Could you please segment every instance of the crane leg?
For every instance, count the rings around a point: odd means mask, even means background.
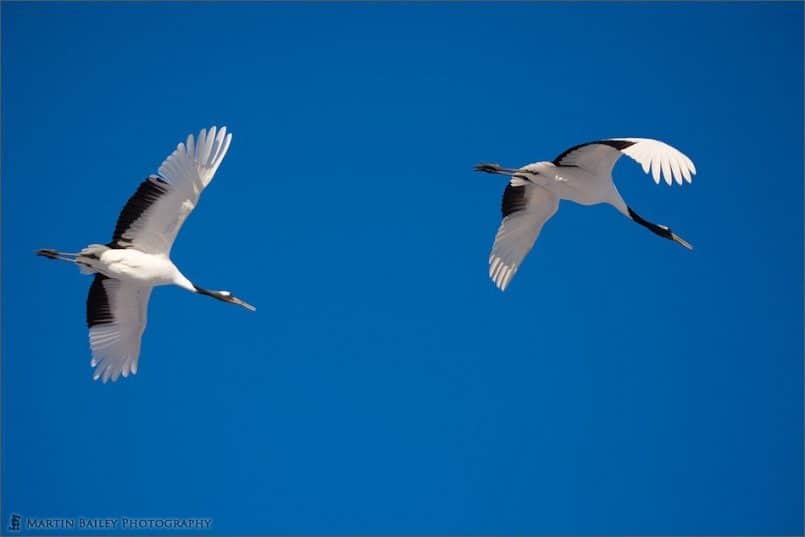
[[[69,253],[59,252],[55,250],[51,249],[40,249],[36,251],[36,255],[43,256],[51,259],[59,260],[76,263],[76,259],[79,254],[77,253]]]

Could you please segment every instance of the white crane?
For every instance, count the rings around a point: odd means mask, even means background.
[[[161,164],[157,175],[150,175],[129,199],[119,216],[111,242],[105,245],[92,244],[77,253],[65,253],[50,249],[37,250],[38,255],[77,264],[82,274],[96,274],[87,298],[86,314],[95,380],[113,381],[137,372],[141,338],[146,325],[148,301],[153,287],[173,284],[190,291],[242,306],[254,312],[254,307],[232,295],[229,291],[211,291],[196,285],[183,275],[170,259],[170,250],[182,224],[195,207],[203,190],[210,182],[228,150],[231,140],[224,127],[217,131],[213,126],[208,132],[201,130],[196,141],[192,134]]]
[[[657,185],[662,177],[669,186],[674,181],[681,186],[684,181],[691,183],[696,170],[691,160],[675,148],[657,140],[641,138],[617,138],[591,142],[575,146],[563,152],[551,162],[536,162],[517,169],[504,168],[496,164],[477,164],[475,171],[505,175],[512,177],[504,192],[502,203],[502,221],[496,236],[489,259],[489,275],[500,290],[505,290],[527,254],[531,249],[545,223],[558,210],[559,200],[566,199],[585,205],[609,203],[627,217],[662,237],[676,242],[689,249],[691,245],[673,233],[669,227],[655,224],[644,219],[626,204],[613,183],[612,170],[617,160],[624,154],[641,164],[645,173],[651,173]]]

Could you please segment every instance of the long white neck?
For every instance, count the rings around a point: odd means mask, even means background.
[[[197,292],[196,288],[189,279],[187,279],[176,267],[173,278],[173,284],[178,286],[191,292],[195,293]]]
[[[608,198],[608,202],[614,206],[617,210],[626,216],[630,218],[628,207],[622,197],[617,190],[614,186],[614,184]]]

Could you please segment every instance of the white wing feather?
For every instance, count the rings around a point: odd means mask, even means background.
[[[141,340],[147,321],[147,309],[152,287],[148,286],[140,286],[114,279],[104,279],[103,283],[109,303],[109,308],[113,318],[111,323],[97,324],[89,329],[89,337],[92,354],[91,366],[95,368],[93,375],[94,380],[101,379],[104,383],[111,379],[114,383],[120,376],[126,377],[137,372]]]
[[[611,175],[613,166],[623,153],[642,165],[643,173],[650,173],[657,184],[662,178],[669,186],[674,182],[680,185],[685,181],[691,184],[692,176],[697,172],[693,162],[685,155],[674,147],[658,140],[641,138],[614,138],[598,142],[594,142],[578,146],[567,151],[557,158],[555,163],[568,166],[577,166],[597,175]],[[607,144],[605,142],[631,142],[629,146],[619,149]]]
[[[158,171],[159,175],[164,181],[160,186],[167,190],[130,225],[123,236],[133,247],[147,253],[156,253],[168,255],[178,232],[186,218],[195,207],[203,190],[211,181],[226,154],[231,142],[232,134],[227,134],[225,126],[218,131],[213,125],[209,131],[201,130],[196,141],[191,133],[185,143],[179,143],[176,150],[162,163]]]
[[[490,265],[489,272],[490,277],[501,291],[505,290],[524,259],[532,248],[545,222],[557,211],[559,203],[558,197],[547,189],[531,184],[525,187],[525,207],[504,217],[495,238],[489,260]]]

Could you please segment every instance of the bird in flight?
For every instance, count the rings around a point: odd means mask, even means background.
[[[673,147],[658,140],[639,138],[615,138],[580,144],[564,151],[551,162],[536,162],[517,169],[505,168],[495,164],[482,163],[475,166],[476,171],[505,175],[511,178],[502,198],[502,220],[495,239],[489,259],[489,275],[499,289],[505,290],[527,254],[531,249],[545,223],[558,209],[560,199],[571,200],[583,205],[609,203],[629,219],[645,227],[659,236],[674,241],[688,249],[693,249],[690,244],[672,232],[668,226],[655,224],[643,218],[627,205],[616,188],[612,178],[612,169],[619,158],[624,154],[641,164],[645,173],[651,173],[656,184],[662,179],[670,186],[674,181],[681,186],[684,181],[691,183],[696,170],[692,160]]]
[[[118,218],[111,242],[107,244],[92,244],[77,253],[65,253],[50,249],[39,249],[36,254],[49,258],[77,264],[82,274],[95,274],[85,306],[95,380],[113,381],[137,372],[142,335],[146,325],[148,301],[153,287],[161,285],[176,285],[189,291],[241,306],[254,312],[254,307],[236,297],[230,292],[209,290],[196,285],[183,275],[170,259],[170,251],[179,229],[197,204],[202,192],[212,180],[230,145],[232,135],[213,126],[209,131],[201,130],[196,140],[191,133],[160,166],[157,175],[150,175],[129,199]]]

